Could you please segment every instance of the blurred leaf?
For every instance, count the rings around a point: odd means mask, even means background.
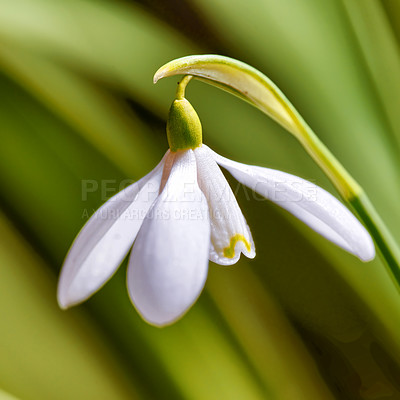
[[[98,205],[90,202],[90,198],[85,200],[82,186],[86,180],[97,183],[102,179],[112,179],[114,191],[118,189],[119,179],[126,178],[117,168],[113,167],[98,155],[96,151],[80,139],[72,130],[25,95],[22,90],[0,75],[0,90],[8,95],[0,97],[0,116],[4,133],[0,150],[0,179],[3,189],[1,199],[18,214],[34,235],[43,238],[44,243],[51,236],[52,244],[47,250],[61,263],[63,256],[69,245],[65,238],[72,238],[81,224],[85,207],[90,211],[92,207]],[[74,203],[79,213],[70,213]],[[82,166],[86,166],[85,172],[82,176]]]
[[[400,5],[398,1],[396,0],[383,0],[381,3],[385,10],[387,18],[389,20],[398,43],[400,43]]]
[[[0,230],[2,239],[0,245],[0,262],[1,274],[0,303],[2,323],[3,328],[0,332],[1,349],[0,380],[2,386],[24,399],[69,399],[73,398],[122,399],[130,399],[139,398],[135,388],[139,386],[133,378],[128,381],[110,352],[101,341],[97,332],[84,321],[79,313],[62,313],[54,302],[54,278],[46,272],[47,266],[1,214],[0,219]]]
[[[389,23],[384,12],[382,2],[378,2],[373,0],[366,0],[361,4],[347,0],[343,0],[344,5],[355,33],[356,38],[375,87],[378,96],[382,104],[382,112],[387,118],[391,129],[387,131],[387,135],[392,135],[399,155],[400,149],[400,118],[398,98],[398,93],[400,93],[400,49]]]
[[[271,398],[282,399],[330,399],[334,398],[322,380],[313,360],[299,339],[297,334],[289,324],[281,310],[265,290],[259,280],[251,271],[248,264],[242,261],[233,273],[214,265],[211,269],[207,287],[209,292],[229,325],[231,330],[245,350],[261,380],[267,384]]]
[[[188,40],[135,5],[121,2],[74,0],[66,2],[49,2],[45,0],[16,0],[11,3],[6,0],[0,0],[0,37],[8,43],[32,50],[36,53],[49,55],[90,75],[128,91],[132,97],[137,99],[155,112],[161,112],[163,100],[170,92],[165,88],[154,88],[151,84],[154,71],[168,60],[194,51],[194,46],[190,45]]]
[[[0,399],[3,400],[18,400],[17,398],[1,390],[0,391]]]
[[[161,154],[154,150],[149,128],[139,120],[137,116],[123,104],[108,96],[82,78],[55,63],[15,49],[11,50],[3,45],[0,49],[0,59],[4,69],[15,79],[26,88],[30,89],[31,93],[38,98],[53,111],[60,116],[118,167],[128,175],[133,168],[144,174],[159,160]],[[136,158],[132,157],[131,149],[136,149]]]

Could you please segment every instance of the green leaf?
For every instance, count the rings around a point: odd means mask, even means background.
[[[135,387],[140,387],[133,377],[128,380],[116,359],[105,345],[98,331],[88,324],[80,312],[65,313],[60,310],[55,302],[55,279],[48,271],[49,266],[44,262],[4,216],[0,212],[0,231],[2,239],[0,243],[0,307],[2,328],[0,332],[0,340],[2,344],[2,361],[0,365],[0,379],[2,386],[22,399],[56,399],[89,398],[136,399],[141,398]]]
[[[65,121],[126,174],[130,175],[132,170],[137,170],[143,174],[152,168],[159,160],[161,153],[153,143],[150,130],[135,114],[132,110],[127,109],[126,105],[117,101],[109,95],[77,74],[64,67],[44,58],[38,57],[28,52],[15,49],[11,50],[3,44],[0,48],[0,63],[5,71],[14,79],[22,85]],[[133,158],[131,149],[137,150],[137,156]]]
[[[388,126],[387,135],[390,136],[397,154],[400,152],[400,114],[398,111],[398,105],[396,93],[400,93],[400,54],[399,47],[384,10],[384,2],[378,2],[371,0],[365,0],[362,4],[347,0],[343,0],[344,5],[366,66],[366,69],[369,73],[377,95],[382,105],[382,112],[388,120]]]
[[[46,0],[16,0],[12,2],[0,0],[0,38],[12,48],[16,47],[31,51],[40,56],[46,56],[63,63],[115,88],[126,91],[132,98],[136,99],[157,114],[161,114],[163,109],[163,96],[168,96],[168,87],[156,89],[150,85],[154,69],[166,60],[198,50],[184,37],[134,3],[103,1],[74,0],[57,2],[50,2]]]
[[[17,398],[8,393],[7,393],[4,391],[0,389],[0,400],[18,400]]]

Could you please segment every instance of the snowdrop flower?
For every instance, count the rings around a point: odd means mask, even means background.
[[[167,132],[170,148],[161,161],[149,174],[108,200],[88,221],[75,240],[66,258],[61,274],[58,289],[58,302],[63,309],[84,301],[103,286],[111,277],[132,247],[127,274],[127,285],[131,301],[143,318],[153,325],[160,326],[171,324],[183,315],[193,304],[200,294],[206,282],[209,260],[221,265],[231,265],[238,261],[241,253],[250,258],[255,257],[255,248],[251,233],[234,195],[219,166],[224,167],[241,183],[287,210],[321,235],[364,261],[372,260],[375,253],[374,246],[368,232],[345,206],[325,190],[305,180],[283,172],[256,166],[245,165],[220,156],[202,143],[201,125],[198,116],[188,101],[180,95],[171,106],[167,126]]]

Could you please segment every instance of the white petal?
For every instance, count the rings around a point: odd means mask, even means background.
[[[62,269],[58,286],[58,301],[61,308],[66,308],[81,302],[85,300],[101,287],[114,273],[128,252],[149,209],[158,195],[165,160],[168,156],[169,151],[156,168],[140,180],[126,188],[111,198],[98,210],[92,216],[79,233],[67,255]]]
[[[195,301],[202,291],[207,277],[210,228],[207,203],[197,184],[195,158],[192,150],[177,152],[169,177],[162,192],[149,212],[140,230],[131,253],[127,278],[129,294],[134,305],[143,318],[150,323],[159,326],[170,324],[182,316]]]
[[[213,152],[215,160],[229,171],[238,181],[287,210],[323,236],[334,243],[365,261],[373,259],[375,255],[375,250],[373,242],[368,232],[358,220],[344,205],[328,192],[314,184],[301,178],[279,171],[260,167],[241,164],[225,158]]]
[[[241,253],[250,258],[255,258],[255,248],[251,233],[234,195],[226,179],[214,159],[211,150],[204,145],[194,150],[196,156],[198,172],[198,181],[200,188],[206,196],[209,206],[211,225],[211,233],[210,260],[221,265],[230,265],[236,263],[239,259]]]

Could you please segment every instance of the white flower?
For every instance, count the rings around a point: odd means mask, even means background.
[[[315,185],[302,179],[279,171],[237,163],[218,155],[202,143],[202,130],[200,121],[194,109],[183,96],[184,88],[191,77],[185,77],[178,88],[177,96],[170,109],[167,125],[167,134],[170,148],[158,166],[145,177],[123,190],[104,204],[90,219],[80,232],[67,255],[60,277],[58,289],[58,302],[63,309],[84,301],[103,286],[112,276],[133,245],[128,265],[127,282],[129,294],[133,304],[144,319],[150,323],[159,326],[171,324],[185,313],[200,295],[206,281],[209,260],[222,265],[230,265],[237,262],[241,253],[254,259],[255,249],[251,233],[229,185],[217,164],[223,166],[240,182],[289,211],[323,236],[365,261],[372,259],[375,253],[374,246],[368,233],[351,212],[329,193]]]
[[[158,166],[145,177],[123,190],[104,204],[90,219],[78,235],[65,260],[58,287],[58,300],[61,307],[66,308],[85,300],[104,285],[114,273],[133,245],[129,261],[127,280],[128,291],[133,304],[144,319],[150,323],[159,326],[168,325],[183,315],[198,298],[206,281],[209,260],[222,265],[229,265],[237,262],[241,253],[250,258],[255,257],[255,248],[249,227],[226,180],[217,164],[227,169],[238,181],[287,210],[326,238],[364,261],[372,259],[375,253],[374,245],[367,231],[346,207],[326,191],[307,181],[280,171],[237,163],[218,155],[204,144],[192,149],[168,151]]]

